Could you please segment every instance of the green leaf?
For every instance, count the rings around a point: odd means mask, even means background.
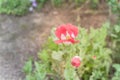
[[[55,43],[51,37],[50,38],[49,36],[48,41],[45,45],[44,48],[45,48],[53,50],[58,50],[58,45],[56,44]]]
[[[25,80],[36,80],[34,76],[31,74],[30,74],[26,76]]]
[[[37,62],[35,62],[35,75],[37,79],[38,80],[44,80],[46,76],[46,70],[44,64],[41,64]]]
[[[119,80],[120,78],[120,64],[113,64],[113,66],[116,70],[113,77],[112,76],[112,80]]]
[[[38,53],[39,58],[45,62],[47,62],[49,58],[49,53],[45,50],[41,51],[43,52]]]
[[[59,61],[61,61],[64,53],[60,51],[56,52],[57,51],[53,51],[52,56],[53,59]]]
[[[118,33],[120,32],[120,26],[119,25],[115,25],[115,32]]]
[[[24,68],[23,66],[23,71],[27,74],[31,73],[32,71],[32,60],[30,60],[26,62]]]
[[[116,70],[120,72],[120,64],[114,64],[113,66]]]
[[[115,34],[111,33],[111,37],[117,38],[118,36]]]
[[[64,70],[64,72],[65,80],[79,80],[79,79],[76,74],[74,68],[72,69],[73,68],[68,68]]]

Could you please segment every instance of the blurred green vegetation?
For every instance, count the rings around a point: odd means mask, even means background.
[[[11,14],[17,15],[21,15],[25,14],[28,10],[29,4],[30,6],[30,1],[28,0],[0,0],[0,13]]]
[[[113,14],[116,14],[120,19],[120,0],[108,0],[108,3]]]
[[[112,44],[111,47],[113,52],[112,56],[113,58],[113,62],[116,63],[120,64],[120,0],[108,0],[109,7],[111,12],[110,13],[110,14],[118,16],[117,17],[115,25],[114,23],[113,25],[111,21],[110,23],[111,25],[109,29],[109,33],[111,40]]]
[[[120,78],[120,64],[115,64],[112,66],[115,70],[114,77],[113,75],[112,80],[119,80]]]
[[[29,8],[31,5],[31,4],[30,0],[0,0],[0,13],[10,14],[17,15],[22,15],[26,14],[29,10]],[[97,8],[100,2],[100,0],[36,0],[37,4],[38,4],[37,9],[39,9],[43,7],[46,2],[47,2],[51,5],[56,6],[54,7],[59,7],[63,5],[64,4],[68,4],[73,5],[79,7],[82,5],[84,5],[87,1],[89,3],[90,7],[95,8]]]

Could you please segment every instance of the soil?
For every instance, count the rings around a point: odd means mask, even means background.
[[[48,35],[49,36],[51,28],[55,26],[55,27],[61,24],[71,23],[76,25],[80,24],[83,27],[90,28],[91,26],[96,28],[101,26],[106,20],[107,22],[108,14],[107,12],[104,13],[104,10],[100,9],[103,13],[96,13],[92,9],[91,13],[89,9],[88,10],[84,9],[80,10],[76,8],[77,9],[70,9],[66,7],[62,8],[54,8],[48,5],[41,10],[37,12],[30,13],[25,16],[21,16],[2,15],[1,13],[0,18],[0,59],[0,80],[23,80],[24,76],[24,73],[22,72],[22,68],[26,60],[31,56],[32,56],[36,59],[37,52],[41,49],[42,44],[44,44],[47,39]],[[93,14],[94,12],[95,14]]]

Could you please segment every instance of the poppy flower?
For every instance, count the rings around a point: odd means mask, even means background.
[[[61,25],[56,29],[55,33],[56,37],[60,40],[56,40],[55,43],[59,44],[60,43],[74,43],[72,44],[79,42],[78,40],[75,40],[75,38],[78,34],[78,28],[75,26],[71,24],[67,24],[65,25]]]
[[[71,62],[72,66],[76,67],[76,68],[80,66],[81,62],[81,58],[78,56],[74,56],[71,60]]]

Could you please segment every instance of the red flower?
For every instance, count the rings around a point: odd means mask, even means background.
[[[55,34],[59,40],[54,41],[58,44],[61,43],[76,43],[80,41],[76,41],[75,38],[78,34],[78,28],[75,26],[71,24],[67,24],[65,25],[61,25],[56,29]]]
[[[93,59],[96,60],[96,56],[93,56]]]
[[[79,56],[74,56],[71,61],[72,66],[76,67],[76,68],[80,66],[81,62],[81,60]]]

